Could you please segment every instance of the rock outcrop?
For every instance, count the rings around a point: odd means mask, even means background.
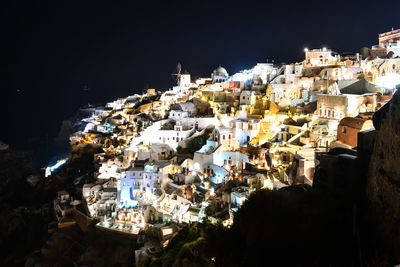
[[[367,195],[372,212],[376,220],[378,227],[378,236],[383,241],[384,249],[389,255],[393,255],[395,261],[400,263],[400,89],[394,95],[391,101],[376,113],[373,120],[376,131],[376,136],[375,143],[370,162],[367,185]]]

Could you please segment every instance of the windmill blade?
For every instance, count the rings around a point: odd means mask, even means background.
[[[178,62],[177,67],[177,74],[179,75],[181,72],[181,64],[182,63]]]
[[[172,73],[171,75],[173,76],[177,76],[174,79],[177,84],[179,85],[179,82],[181,74],[181,64],[179,61],[176,68],[176,73]]]

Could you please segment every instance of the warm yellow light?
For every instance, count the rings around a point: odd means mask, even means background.
[[[270,179],[266,179],[265,181],[264,179],[264,188],[271,190],[275,189],[274,188],[274,185],[272,181]]]

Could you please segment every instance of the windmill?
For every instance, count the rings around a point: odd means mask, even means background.
[[[176,73],[171,74],[172,76],[176,76],[176,82],[179,87],[180,83],[181,69],[181,64],[179,61],[176,68]]]

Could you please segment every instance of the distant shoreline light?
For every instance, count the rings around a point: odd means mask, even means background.
[[[63,158],[65,159],[58,160],[57,163],[52,166],[48,166],[46,169],[45,173],[45,177],[47,177],[51,175],[51,173],[52,173],[67,162],[68,158]]]

